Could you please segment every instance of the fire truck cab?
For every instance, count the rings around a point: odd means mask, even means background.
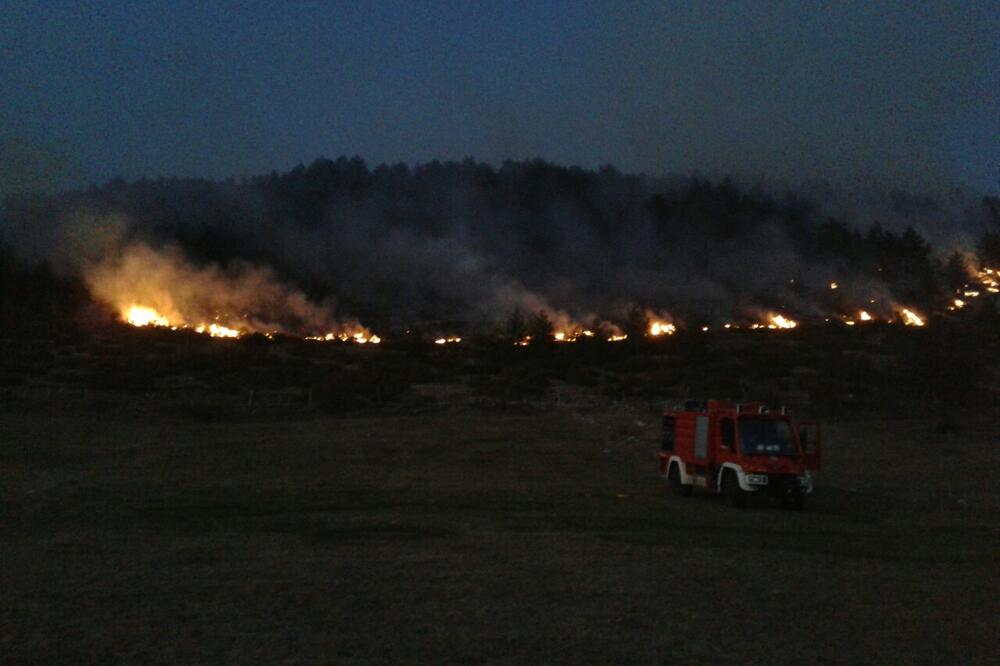
[[[820,466],[820,434],[818,422],[794,421],[785,408],[770,409],[762,402],[736,403],[726,400],[688,401],[681,405],[666,408],[663,413],[663,434],[659,459],[659,470],[675,495],[690,495],[696,485],[722,495],[731,506],[743,506],[751,496],[765,495],[789,508],[802,509],[806,496],[813,491],[814,477]]]

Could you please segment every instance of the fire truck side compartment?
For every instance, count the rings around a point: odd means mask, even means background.
[[[700,460],[704,460],[707,454],[709,423],[709,417],[706,415],[697,415],[696,420],[694,447],[694,457]]]

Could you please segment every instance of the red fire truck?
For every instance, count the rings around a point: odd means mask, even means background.
[[[813,491],[814,475],[820,467],[820,433],[818,423],[793,420],[785,408],[770,409],[762,402],[736,403],[726,400],[688,401],[663,411],[663,436],[659,458],[659,469],[675,495],[690,495],[695,485],[722,495],[731,506],[743,506],[751,496],[766,496],[790,508],[802,509],[806,495]]]

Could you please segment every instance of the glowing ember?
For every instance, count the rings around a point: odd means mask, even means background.
[[[382,338],[366,331],[352,333],[335,333],[331,332],[321,336],[306,336],[304,340],[324,342],[330,342],[338,340],[342,342],[352,342],[360,344],[368,344],[366,343],[379,344]]]
[[[133,305],[124,312],[123,317],[126,322],[136,327],[151,326],[167,327],[171,324],[166,317],[162,316],[153,309],[137,305]]]
[[[649,331],[649,335],[655,337],[663,335],[673,335],[676,331],[676,327],[673,323],[665,322],[654,322],[650,324]]]
[[[444,337],[436,339],[434,342],[438,345],[452,344],[461,342],[461,338],[456,336],[452,337]],[[374,342],[374,337],[378,337],[374,335],[373,340]]]
[[[596,334],[593,331],[585,329],[576,328],[569,330],[562,330],[556,331],[553,335],[554,342],[576,342],[581,336],[588,337],[592,337]]]
[[[627,334],[622,334],[618,335],[613,335],[608,338],[608,342],[618,342],[623,341],[627,339]]]
[[[859,319],[866,322],[872,320],[872,316],[870,314],[863,310],[862,309],[859,313]]]
[[[900,312],[904,324],[910,326],[924,326],[924,322],[923,319],[912,311],[904,308]]]
[[[837,282],[834,281],[829,284],[829,288],[832,290],[834,290],[838,289],[839,286]]]

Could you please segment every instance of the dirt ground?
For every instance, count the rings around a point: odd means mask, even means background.
[[[1000,647],[1000,480],[995,423],[967,423],[958,434],[938,435],[921,419],[825,423],[825,464],[816,493],[803,513],[761,506],[738,511],[705,494],[671,498],[656,472],[657,414],[651,403],[619,402],[583,410],[550,402],[530,407],[496,409],[438,406],[415,413],[206,423],[176,416],[7,412],[0,415],[3,492],[0,508],[0,653],[5,663],[731,663],[994,663]]]

